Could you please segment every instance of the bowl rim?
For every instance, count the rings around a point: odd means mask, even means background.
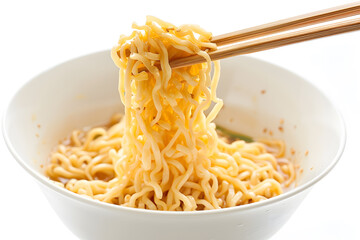
[[[17,162],[33,177],[40,183],[47,188],[72,200],[88,205],[99,208],[104,208],[113,211],[127,211],[125,212],[154,216],[152,215],[165,216],[194,216],[209,215],[225,213],[229,213],[237,211],[244,211],[267,206],[277,202],[279,202],[292,197],[310,188],[324,177],[335,167],[344,151],[346,143],[346,128],[344,119],[337,106],[330,97],[329,97],[320,89],[310,81],[294,72],[276,64],[258,58],[247,56],[237,56],[239,57],[246,58],[260,62],[262,64],[266,64],[281,71],[287,72],[304,81],[312,87],[328,101],[334,110],[339,120],[340,126],[340,141],[337,151],[330,164],[314,178],[300,186],[294,188],[275,197],[258,202],[233,207],[210,210],[196,211],[167,211],[143,209],[127,207],[119,205],[111,204],[95,200],[72,192],[53,183],[44,175],[32,169],[17,153],[10,140],[6,126],[7,117],[10,110],[10,107],[14,100],[24,88],[39,76],[54,69],[59,66],[75,61],[92,56],[103,54],[110,51],[108,50],[103,50],[70,59],[54,66],[42,72],[26,81],[13,95],[8,103],[3,115],[1,125],[4,140],[10,152]]]

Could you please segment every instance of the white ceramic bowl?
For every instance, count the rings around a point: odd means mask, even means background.
[[[262,61],[247,57],[236,57],[222,61],[222,70],[218,93],[224,100],[225,106],[216,121],[225,127],[255,137],[269,137],[269,131],[273,132],[273,138],[284,139],[287,145],[287,155],[294,158],[304,171],[298,178],[298,187],[272,199],[247,205],[219,210],[192,212],[169,212],[134,209],[94,201],[80,196],[54,185],[44,175],[41,166],[45,165],[50,152],[56,144],[74,129],[105,122],[116,112],[122,111],[117,89],[118,71],[111,60],[109,50],[78,58],[55,67],[34,78],[19,90],[10,103],[3,121],[4,137],[9,148],[15,158],[37,181],[56,212],[68,228],[81,239],[148,239],[199,240],[266,239],[273,235],[289,218],[314,184],[327,174],[334,166],[341,156],[345,143],[345,131],[343,121],[331,102],[315,87],[300,77],[284,69]],[[278,129],[282,118],[284,132]],[[295,155],[290,155],[290,149],[295,149]]]

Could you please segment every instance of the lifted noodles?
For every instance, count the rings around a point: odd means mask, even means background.
[[[218,136],[213,121],[224,103],[215,95],[220,73],[220,62],[214,62],[214,73],[211,79],[211,62],[207,51],[216,49],[216,45],[210,42],[211,34],[195,25],[185,25],[178,27],[153,17],[148,17],[145,26],[133,25],[134,31],[130,36],[121,36],[117,46],[111,52],[113,60],[119,68],[119,93],[125,108],[125,116],[114,116],[109,126],[96,128],[85,131],[75,130],[52,154],[46,172],[51,179],[63,183],[65,188],[76,193],[102,201],[129,207],[171,211],[186,211],[216,209],[229,207],[256,202],[282,194],[283,187],[288,187],[295,179],[294,167],[284,156],[285,147],[282,141],[270,141],[247,143],[241,140],[229,143],[223,138]],[[170,69],[169,60],[194,54],[198,54],[208,62],[177,69]],[[215,105],[206,117],[204,111],[208,109],[213,101]]]

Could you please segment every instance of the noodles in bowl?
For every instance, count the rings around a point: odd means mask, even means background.
[[[3,127],[4,139],[15,159],[38,184],[54,210],[65,225],[80,239],[150,239],[163,240],[236,239],[251,240],[268,239],[287,221],[315,184],[331,170],[340,158],[345,142],[345,131],[342,119],[335,107],[324,94],[303,78],[283,68],[254,58],[243,56],[221,60],[221,77],[217,90],[218,96],[224,100],[224,105],[214,121],[218,126],[228,130],[217,135],[218,147],[213,152],[219,151],[224,156],[233,156],[218,145],[231,146],[241,155],[239,169],[254,174],[268,165],[263,157],[271,155],[276,159],[276,169],[285,179],[280,183],[283,193],[278,196],[262,201],[231,207],[218,203],[221,209],[205,210],[206,205],[198,205],[195,211],[168,211],[147,209],[147,199],[154,201],[155,191],[143,195],[136,200],[137,208],[126,205],[127,201],[122,204],[115,198],[109,203],[98,200],[121,184],[110,155],[111,148],[118,155],[123,147],[125,128],[124,107],[120,100],[116,86],[118,81],[119,73],[107,50],[77,58],[58,65],[32,79],[20,89],[12,99],[4,116]],[[220,158],[213,159],[209,155],[211,166],[203,165],[205,170],[216,176],[211,167],[223,171],[223,175],[216,177],[218,189],[226,190],[228,183],[228,192],[216,192],[215,197],[229,204],[238,191],[230,181],[233,173],[230,158]],[[196,189],[201,193],[195,201],[205,199],[206,182],[196,177],[196,168],[178,192],[190,198]],[[130,182],[123,191],[125,200],[134,196],[137,182],[143,190],[149,182],[144,177],[147,170],[136,167],[132,170],[143,171],[139,182],[129,173]],[[169,167],[169,183],[174,183],[174,177],[184,176],[190,163],[177,158],[184,169],[174,161],[165,162]],[[296,176],[296,187],[287,191],[285,184],[291,181],[291,173],[287,176],[287,160],[277,154],[282,154],[304,170]],[[233,141],[237,132],[252,136],[257,142]],[[241,179],[249,194],[252,190],[251,177]],[[50,178],[43,173],[54,165],[53,171],[59,175]],[[280,141],[259,141],[263,139],[284,139],[287,147],[283,153],[284,143]],[[162,201],[167,203],[169,191],[164,188]],[[284,119],[282,132],[278,130],[280,119]],[[77,193],[68,190],[67,186],[78,187]],[[261,177],[259,181],[271,176],[269,171]],[[171,128],[180,127],[172,122]],[[185,206],[181,199],[179,208]],[[209,110],[202,117],[208,117]],[[140,209],[143,201],[145,209]],[[297,152],[292,156],[291,149]],[[209,180],[211,187],[216,186]],[[93,194],[85,195],[92,190]]]
[[[224,102],[215,95],[220,73],[220,62],[214,62],[214,73],[211,78],[211,63],[207,51],[216,49],[216,45],[210,42],[211,34],[196,26],[188,25],[178,27],[150,16],[144,26],[133,25],[134,31],[130,36],[122,36],[117,46],[112,49],[112,59],[120,69],[119,76],[119,92],[121,100],[125,107],[125,116],[115,115],[108,126],[98,127],[83,131],[76,130],[56,148],[50,157],[50,162],[46,169],[46,175],[70,191],[101,201],[129,207],[169,211],[187,211],[225,208],[257,202],[279,195],[294,182],[296,174],[293,163],[285,158],[285,144],[281,141],[260,141],[248,143],[242,140],[228,142],[226,138],[218,136],[214,121]],[[197,54],[207,59],[205,63],[177,69],[170,69],[169,62],[173,59],[193,54]],[[206,116],[205,110],[210,110]]]

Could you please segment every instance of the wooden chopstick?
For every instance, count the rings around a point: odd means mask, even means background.
[[[360,18],[344,21],[302,30],[268,37],[239,44],[221,48],[212,52],[209,52],[210,58],[213,60],[217,60],[238,55],[252,53],[279,47],[291,44],[305,41],[324,37],[343,33],[358,30],[360,30]],[[176,68],[195,64],[200,63],[205,61],[203,58],[197,55],[188,57],[174,60],[169,63],[172,68]]]
[[[314,12],[293,17],[249,28],[233,32],[215,36],[211,39],[211,42],[215,43],[219,46],[236,42],[248,40],[268,34],[273,34],[293,29],[321,23],[328,21],[336,20],[342,18],[348,17],[360,14],[360,2],[356,2]]]
[[[360,30],[360,18],[355,18],[357,19],[352,19],[320,26],[282,34],[272,36],[254,40],[227,47],[224,47],[214,51],[208,53],[212,60],[217,60],[238,55],[252,53],[270,49],[279,47],[291,44],[338,34],[349,32],[357,30]],[[204,58],[197,55],[193,55],[195,56],[191,56],[179,59],[172,60],[169,65],[173,68],[177,68],[191,65],[203,62],[205,62]]]

